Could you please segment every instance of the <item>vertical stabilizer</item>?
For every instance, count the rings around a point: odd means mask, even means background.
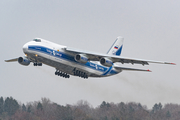
[[[123,45],[124,38],[120,36],[118,37],[117,38],[113,44],[112,46],[107,53],[107,54],[111,55],[115,55],[120,56],[121,54],[122,49]]]

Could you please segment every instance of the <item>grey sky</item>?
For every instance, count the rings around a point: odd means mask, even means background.
[[[42,0],[34,1],[36,0],[26,1],[18,0],[14,1],[10,0],[0,0],[0,40],[1,52],[0,92],[0,96],[6,97],[10,96],[24,103],[39,100],[43,97],[47,97],[52,101],[62,105],[69,104],[73,104],[82,99],[87,101],[95,107],[103,101],[119,103],[120,102],[139,102],[151,108],[156,102],[167,103],[179,103],[180,83],[179,67],[180,61],[179,50],[180,52],[180,6],[179,8],[180,1],[176,0],[120,0],[106,1],[108,0],[65,0],[52,0],[46,1]],[[3,60],[23,56],[22,47],[25,43],[36,37],[47,39],[56,43],[73,47],[101,53],[106,53],[116,38],[116,37],[122,35],[125,39],[122,54],[123,57],[128,57],[163,61],[176,62],[177,66],[152,64],[148,66],[134,65],[122,65],[130,67],[148,69],[152,70],[152,73],[140,72],[129,72],[125,71],[115,76],[104,78],[90,78],[86,80],[71,76],[71,79],[64,79],[54,75],[55,69],[48,66],[34,67],[32,64],[27,67],[21,65],[17,63],[5,63]]]

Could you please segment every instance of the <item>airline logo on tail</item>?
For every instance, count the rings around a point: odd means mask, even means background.
[[[112,52],[114,56],[115,55],[120,56],[122,50],[122,46],[120,47],[115,46],[114,48],[117,49]]]

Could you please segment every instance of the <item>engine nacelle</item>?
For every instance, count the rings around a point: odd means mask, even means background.
[[[19,57],[18,59],[18,63],[22,65],[28,66],[30,63],[30,61],[25,57]]]
[[[88,59],[85,55],[79,54],[75,56],[75,59],[77,62],[84,63],[84,64],[88,62]]]
[[[101,64],[105,66],[110,67],[114,64],[113,63],[110,59],[106,58],[101,58],[100,61]]]

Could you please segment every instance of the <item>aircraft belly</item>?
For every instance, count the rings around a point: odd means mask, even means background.
[[[50,59],[49,56],[44,55],[40,54],[42,55],[38,55],[38,57],[37,57],[32,54],[28,54],[28,58],[29,57],[35,61],[38,62],[40,62],[47,65],[55,68],[63,72],[65,72],[72,75],[72,72],[70,71],[73,71],[74,67],[68,66],[70,65],[63,64],[61,63]]]
[[[30,57],[33,62],[40,62],[53,67],[63,72],[65,72],[72,75],[74,74],[74,69],[78,70],[82,72],[84,72],[90,77],[103,77],[113,75],[118,73],[119,72],[112,67],[106,67],[101,65],[100,63],[94,62],[81,63],[77,62],[74,58],[74,55],[68,53],[63,50],[59,51],[57,51],[53,49],[41,46],[29,46],[28,49],[25,54],[27,54],[29,58]]]
[[[44,64],[48,65],[55,68],[59,70],[67,73],[73,75],[73,72],[74,68],[75,68],[83,72],[86,72],[87,73],[89,77],[104,77],[100,75],[103,73],[101,72],[87,67],[83,64],[81,64],[73,62],[59,58],[55,57],[56,56],[46,54],[41,52],[33,51],[32,51],[28,53],[28,57],[29,57],[35,62],[40,62]],[[38,56],[35,56],[35,54],[38,54]]]

